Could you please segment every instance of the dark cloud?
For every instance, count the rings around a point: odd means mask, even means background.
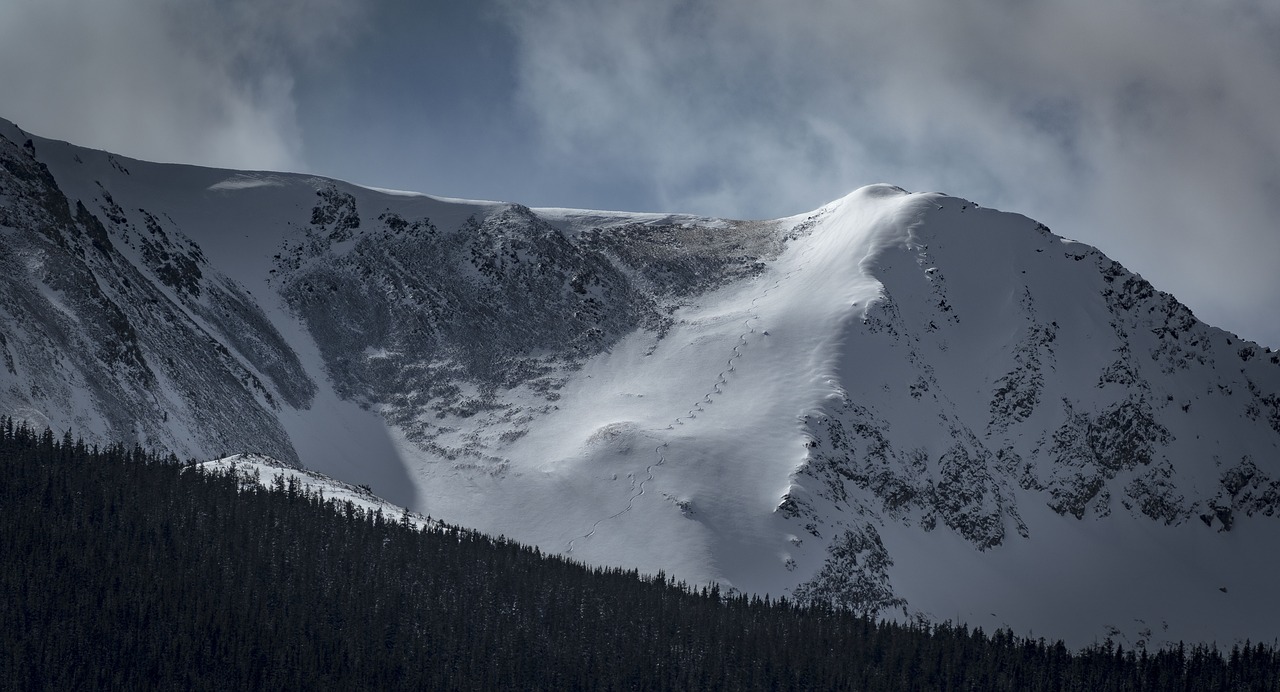
[[[520,41],[521,97],[546,138],[548,156],[648,172],[666,208],[730,215],[773,216],[810,209],[856,186],[882,180],[919,190],[942,190],[1038,217],[1066,234],[1092,243],[1178,296],[1212,322],[1280,346],[1272,305],[1280,283],[1280,129],[1272,124],[1280,106],[1280,6],[1261,2],[978,0],[930,1],[742,0],[700,3],[660,0],[633,6],[574,0],[511,3],[508,17]]]
[[[0,6],[0,83],[5,117],[34,132],[143,158],[227,166],[296,169],[303,165],[293,94],[296,65],[314,63],[361,28],[361,4],[352,0],[183,0],[125,0],[87,3],[76,0],[20,0]]]

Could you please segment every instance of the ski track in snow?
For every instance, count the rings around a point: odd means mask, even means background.
[[[738,341],[732,348],[730,357],[726,359],[725,369],[719,372],[716,380],[708,392],[683,414],[673,419],[663,430],[673,430],[697,418],[697,413],[705,411],[704,405],[714,404],[714,397],[723,393],[723,387],[729,383],[729,376],[736,371],[736,362],[743,357],[742,349],[748,342],[748,337],[757,331],[753,324],[760,321],[757,303],[793,276],[801,271],[810,263],[812,259],[807,259],[798,266],[790,270],[750,300],[750,315],[742,324],[747,330],[738,335]],[[619,517],[631,511],[636,500],[645,494],[645,486],[654,479],[654,469],[665,464],[667,459],[664,449],[669,448],[669,442],[664,441],[657,445],[653,452],[657,459],[645,468],[646,477],[638,484],[636,493],[629,497],[627,504],[620,510],[593,523],[588,532],[572,539],[566,545],[566,554],[572,554],[576,541],[589,539],[596,534],[601,524]]]

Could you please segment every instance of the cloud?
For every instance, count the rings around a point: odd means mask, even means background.
[[[1092,243],[1179,297],[1210,321],[1280,346],[1272,305],[1280,280],[1280,131],[1273,123],[1280,104],[1280,6],[1253,0],[1077,0],[796,0],[654,1],[632,5],[584,0],[535,0],[505,5],[507,22],[518,39],[520,99],[544,138],[546,156],[599,171],[622,166],[648,180],[660,205],[673,209],[738,216],[776,216],[810,209],[865,183],[887,181],[915,190],[941,190],[1037,217],[1062,233]]]
[[[81,2],[77,0],[18,0],[0,5],[0,61],[8,67],[0,73],[1,115],[34,132],[145,159],[243,168],[294,169],[304,167],[292,91],[296,68],[319,60],[327,46],[343,44],[348,33],[361,27],[359,4],[348,0],[226,0]]]

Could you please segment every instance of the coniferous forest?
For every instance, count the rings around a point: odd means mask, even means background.
[[[413,528],[398,517],[363,512],[282,483],[268,489],[231,474],[206,473],[137,448],[96,448],[0,418],[0,687],[8,689],[535,689],[1157,690],[1280,690],[1280,658],[1273,644],[1235,644],[1229,651],[1198,645],[1150,652],[1125,650],[1106,642],[1077,652],[1057,643],[957,626],[877,622],[848,612],[799,607],[787,601],[728,594],[617,569],[588,568],[513,542],[454,527]]]

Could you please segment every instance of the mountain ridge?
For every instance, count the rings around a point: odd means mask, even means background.
[[[1264,576],[1276,566],[1261,550],[1277,537],[1280,355],[1195,320],[1190,310],[1089,246],[1058,238],[1033,220],[943,195],[870,185],[810,213],[768,222],[554,209],[387,193],[313,176],[148,164],[30,136],[6,123],[0,130],[0,225],[6,244],[0,405],[38,424],[162,446],[203,459],[257,451],[373,489],[417,511],[597,563],[666,571],[687,581],[833,601],[868,612],[1005,624],[1082,640],[1111,626],[1133,641],[1266,635],[1280,610]],[[1128,576],[1120,595],[1104,595],[1109,571]]]

